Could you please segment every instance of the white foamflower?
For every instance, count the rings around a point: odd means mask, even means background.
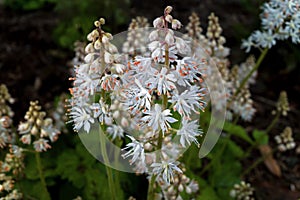
[[[168,73],[168,69],[164,67],[163,67],[160,72],[156,72],[154,76],[147,81],[146,82],[150,89],[157,89],[158,93],[158,95],[165,94],[168,92],[166,91],[170,91],[176,88],[175,83],[176,80],[174,74]]]
[[[151,127],[154,132],[160,129],[164,132],[163,133],[167,131],[168,128],[170,128],[170,124],[168,123],[173,123],[177,121],[177,119],[173,118],[171,113],[169,109],[162,110],[162,109],[161,105],[157,104],[155,104],[153,109],[149,111],[144,112],[145,116],[140,120],[144,122],[150,127]]]
[[[126,143],[126,147],[122,149],[123,151],[128,150],[130,150],[123,154],[122,155],[122,156],[124,159],[128,157],[132,157],[130,161],[130,164],[132,164],[138,161],[138,160],[142,162],[143,163],[145,163],[145,155],[144,151],[143,144],[136,140],[133,136],[127,135],[131,140],[131,142],[127,144]]]
[[[155,163],[151,164],[151,166],[153,169],[153,175],[155,175],[158,177],[155,179],[160,180],[169,185],[170,183],[174,181],[174,171],[176,171],[178,173],[182,173],[182,170],[177,166],[178,164],[178,162],[168,161],[163,161],[160,163]]]
[[[199,146],[199,142],[198,142],[196,137],[200,136],[202,133],[202,132],[199,128],[199,123],[197,120],[189,122],[188,120],[183,119],[182,121],[181,128],[177,131],[177,135],[181,136],[180,137],[180,144],[184,147],[186,147],[186,144],[190,145],[192,141],[193,142]]]

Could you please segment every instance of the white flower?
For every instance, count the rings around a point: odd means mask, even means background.
[[[191,110],[197,113],[199,112],[196,110],[200,109],[203,110],[204,108],[204,102],[201,98],[205,95],[202,93],[204,89],[201,89],[197,86],[190,86],[189,90],[186,90],[182,93],[181,94],[175,93],[169,101],[169,102],[174,103],[174,107],[173,108],[174,110],[179,112],[180,115],[189,117],[189,115],[191,114]]]
[[[105,63],[109,64],[113,63],[114,59],[113,55],[109,53],[106,51],[105,51],[104,55],[104,59]]]
[[[169,161],[167,162],[163,161],[160,163],[154,163],[150,166],[153,167],[153,174],[157,176],[156,180],[160,180],[169,185],[170,185],[171,180],[173,183],[174,179],[174,171],[181,173],[182,173],[181,169],[177,167],[178,163],[176,162]]]
[[[190,51],[191,50],[189,46],[188,47],[186,40],[185,42],[182,38],[176,37],[175,36],[176,41],[175,44],[177,49],[179,53],[184,54],[188,54]]]
[[[140,119],[144,122],[148,123],[148,126],[152,128],[154,132],[160,129],[164,132],[163,133],[170,127],[169,123],[173,123],[177,121],[177,120],[170,116],[172,115],[169,109],[167,109],[163,111],[162,110],[161,106],[159,104],[155,104],[153,109],[150,111],[143,112],[147,115]]]
[[[143,144],[139,142],[133,137],[129,135],[126,135],[133,141],[125,145],[127,146],[121,150],[126,150],[130,149],[130,150],[122,155],[122,156],[124,159],[128,157],[132,156],[132,159],[130,160],[130,164],[132,164],[138,161],[138,160],[142,162],[143,163],[145,163],[145,155],[144,151]]]
[[[109,109],[107,104],[104,103],[102,99],[100,99],[99,103],[93,103],[90,107],[90,108],[93,112],[93,118],[98,118],[99,122],[103,123],[108,124],[110,125],[112,121],[111,113]]]
[[[197,145],[199,146],[199,142],[198,142],[196,137],[201,135],[202,133],[200,129],[199,128],[198,122],[197,120],[189,122],[188,120],[183,119],[182,122],[182,127],[177,131],[177,135],[181,136],[180,137],[180,142],[183,147],[186,147],[186,142],[189,146],[190,145],[192,141],[193,142]]]
[[[90,124],[93,123],[94,123],[94,119],[91,117],[90,113],[90,109],[76,106],[73,106],[71,110],[70,115],[72,118],[73,123],[74,121],[74,130],[79,131],[82,127],[83,126],[85,131],[88,133],[90,129]]]
[[[152,31],[149,35],[149,37],[150,41],[154,41],[158,39],[159,35],[158,34],[158,30],[156,30]]]
[[[160,17],[158,18],[156,18],[153,22],[153,26],[156,28],[162,28],[164,24],[164,20]]]
[[[48,140],[41,138],[39,139],[38,140],[33,142],[33,143],[34,148],[37,152],[48,151],[46,150],[52,147],[48,144]]]
[[[81,91],[87,96],[89,95],[93,95],[96,90],[97,87],[100,81],[99,78],[100,77],[96,74],[89,74],[83,73],[79,73],[76,75],[76,79],[74,82],[75,85],[79,87],[76,87]]]
[[[158,93],[158,95],[165,94],[169,91],[175,89],[176,87],[174,83],[175,82],[176,82],[175,76],[172,74],[167,74],[168,72],[167,68],[163,67],[160,72],[161,73],[156,72],[154,76],[147,81],[146,80],[146,85],[149,85],[150,89],[157,89]]]
[[[150,110],[151,108],[151,98],[150,91],[144,88],[138,79],[135,79],[135,82],[138,87],[132,87],[122,95],[126,98],[126,100],[125,105],[131,110],[133,114],[136,114],[141,109],[146,110]]]
[[[31,134],[26,134],[22,135],[22,137],[20,139],[23,144],[31,144]]]
[[[113,140],[117,137],[121,138],[124,137],[124,131],[122,127],[114,124],[108,127],[107,128],[107,133],[112,136],[112,140]]]
[[[172,30],[168,30],[168,31],[165,38],[165,42],[169,45],[170,45],[170,46],[174,44],[174,32]]]

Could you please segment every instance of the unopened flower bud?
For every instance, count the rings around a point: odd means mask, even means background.
[[[94,43],[94,48],[97,50],[101,49],[101,41],[99,39],[95,41],[97,42]]]
[[[191,194],[192,192],[191,188],[187,186],[186,188],[186,192],[187,194]]]
[[[35,126],[33,126],[32,130],[31,128],[31,133],[32,135],[36,135],[38,132],[38,128]]]
[[[167,14],[170,14],[173,8],[171,6],[167,6],[164,11],[166,15]]]
[[[108,43],[109,42],[109,38],[107,36],[103,35],[102,38],[102,42],[104,43]]]
[[[101,25],[99,21],[95,21],[94,24],[96,27],[100,27],[100,25]]]
[[[99,21],[101,25],[104,25],[105,23],[105,19],[104,18],[100,18]]]
[[[164,24],[164,20],[160,17],[158,18],[156,18],[153,22],[153,26],[156,28],[162,28]]]
[[[173,19],[171,23],[172,23],[172,29],[177,30],[175,29],[180,29],[182,25],[180,21],[176,19]]]
[[[179,192],[182,192],[184,189],[183,185],[181,184],[179,184],[178,189]]]
[[[88,53],[92,53],[94,50],[93,44],[91,43],[89,43],[85,48],[85,52]]]
[[[36,125],[39,126],[43,125],[42,124],[42,120],[41,119],[37,119],[36,121]]]
[[[173,18],[172,16],[168,14],[168,15],[165,16],[165,20],[170,23],[172,22]]]

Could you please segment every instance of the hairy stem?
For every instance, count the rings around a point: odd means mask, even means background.
[[[35,152],[35,155],[37,166],[38,171],[41,184],[44,191],[44,199],[47,200],[51,200],[51,198],[47,188],[47,186],[43,172],[41,161],[40,152]]]

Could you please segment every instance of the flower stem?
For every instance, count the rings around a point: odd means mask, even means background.
[[[238,95],[241,90],[245,85],[254,72],[257,71],[261,64],[261,63],[265,57],[269,49],[267,48],[265,48],[260,55],[255,65],[252,69],[242,81],[240,85],[236,91],[231,99],[233,99]]]
[[[156,176],[152,175],[150,180],[149,181],[148,191],[147,196],[147,200],[153,200],[154,198],[154,191],[155,177]]]
[[[280,112],[277,112],[276,115],[269,126],[267,127],[265,133],[266,131],[266,134],[270,132],[270,129],[271,131],[274,126],[278,121],[280,116]]]
[[[104,133],[100,133],[100,141],[101,151],[103,158],[107,175],[108,177],[108,184],[111,195],[111,199],[113,200],[117,200],[116,196],[116,192],[115,190],[116,188],[114,184],[112,170],[109,166],[107,166],[109,163],[109,161],[106,149],[105,137]],[[100,127],[100,128],[102,132],[104,127],[101,124]]]
[[[43,173],[41,161],[40,152],[35,152],[35,155],[37,166],[38,171],[41,184],[44,191],[44,199],[47,200],[51,200],[51,198],[49,192],[48,192],[46,183]]]

